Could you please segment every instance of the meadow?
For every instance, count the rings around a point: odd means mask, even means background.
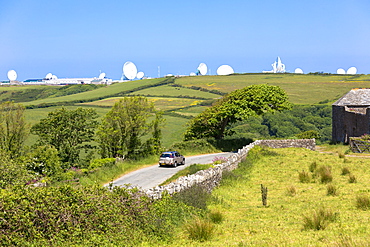
[[[351,157],[335,152],[324,153],[297,148],[259,150],[258,154],[252,154],[242,166],[231,175],[227,174],[220,187],[214,190],[208,208],[212,212],[217,212],[222,215],[223,221],[216,225],[213,237],[209,241],[200,242],[189,240],[186,230],[180,231],[176,241],[168,246],[368,246],[368,234],[370,225],[368,208],[364,210],[357,207],[357,198],[363,196],[369,197],[370,187],[368,182],[370,178],[370,155],[359,157]],[[333,213],[333,221],[328,222],[321,230],[305,228],[305,216],[312,218],[315,213],[322,209]],[[332,182],[322,182],[318,172],[322,166],[329,166],[331,170]],[[267,201],[267,206],[262,206],[261,195],[261,184],[268,188]],[[309,175],[309,181],[301,182],[299,176],[301,171],[306,171]],[[329,193],[329,187],[335,187],[335,193]],[[356,178],[355,182],[350,180],[351,176]],[[349,173],[343,174],[344,167]]]

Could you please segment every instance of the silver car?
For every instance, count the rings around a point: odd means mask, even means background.
[[[163,152],[160,157],[159,162],[159,166],[170,165],[174,167],[175,167],[178,165],[185,165],[185,157],[176,151],[170,151],[166,152]]]

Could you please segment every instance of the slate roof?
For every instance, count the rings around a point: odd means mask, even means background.
[[[334,103],[333,104],[333,105],[342,106],[370,106],[370,89],[353,89],[347,93]]]

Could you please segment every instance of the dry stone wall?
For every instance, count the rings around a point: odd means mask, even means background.
[[[191,188],[192,186],[199,185],[209,192],[221,182],[222,176],[223,171],[230,171],[236,169],[241,161],[246,158],[250,150],[256,145],[267,146],[273,148],[280,148],[295,147],[306,148],[311,150],[315,150],[315,139],[292,139],[290,140],[258,140],[240,149],[234,154],[229,157],[227,161],[212,168],[205,170],[199,171],[194,174],[178,178],[176,181],[164,186],[158,186],[144,191],[150,197],[154,199],[161,198],[163,192],[166,191],[171,195],[178,192]]]

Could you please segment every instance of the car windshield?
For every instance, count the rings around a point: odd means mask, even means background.
[[[166,158],[167,157],[172,158],[173,157],[172,154],[166,153],[163,154],[159,157]]]

